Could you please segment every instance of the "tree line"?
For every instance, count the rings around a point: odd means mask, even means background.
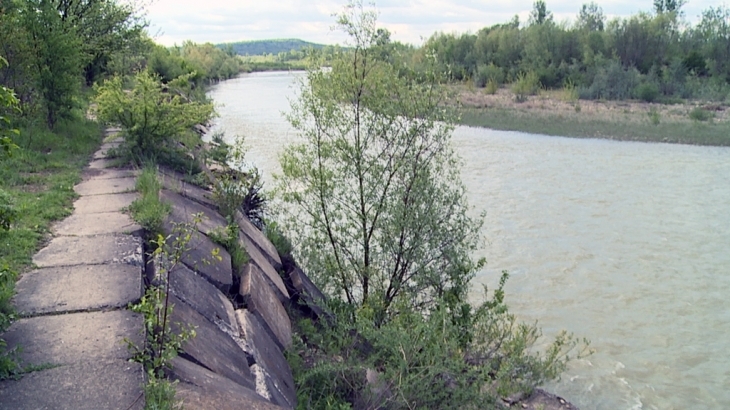
[[[595,3],[583,4],[573,22],[557,22],[544,0],[539,0],[534,3],[528,22],[521,22],[518,16],[507,22],[486,27],[475,33],[435,33],[418,49],[401,45],[393,46],[400,51],[400,57],[415,62],[423,60],[429,55],[434,55],[440,67],[454,81],[472,81],[480,87],[492,82],[499,84],[516,81],[520,76],[533,75],[543,88],[559,88],[568,85],[577,87],[581,98],[596,99],[611,99],[640,98],[648,100],[664,97],[695,98],[724,101],[730,90],[730,8],[722,4],[705,10],[696,24],[688,23],[681,9],[684,4],[682,0],[654,0],[652,11],[639,13],[628,17],[607,19],[601,7]]]

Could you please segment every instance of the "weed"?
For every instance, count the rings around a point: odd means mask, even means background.
[[[175,400],[176,389],[175,388],[177,381],[173,382],[164,378],[158,378],[153,376],[148,378],[147,382],[144,387],[145,405],[145,410],[182,410],[183,408],[182,403]]]
[[[492,95],[496,94],[498,90],[498,85],[494,80],[490,79],[487,83],[485,87],[485,93]]]
[[[562,99],[567,102],[575,102],[579,99],[579,95],[578,90],[574,83],[571,80],[566,81],[562,91]]]
[[[231,261],[234,272],[239,272],[239,269],[249,261],[249,256],[238,241],[239,227],[233,220],[229,218],[229,222],[225,229],[217,230],[209,233],[209,237],[212,241],[225,248],[231,256]]]
[[[142,195],[130,205],[129,209],[134,220],[152,234],[156,234],[160,232],[165,218],[170,212],[170,206],[160,200],[159,195],[161,184],[158,180],[155,168],[151,166],[146,166],[136,182],[136,189]]]
[[[711,121],[714,117],[714,113],[704,109],[701,107],[696,107],[689,111],[688,117],[694,121],[699,122]]]
[[[657,110],[655,107],[651,107],[650,111],[647,114],[649,118],[651,123],[655,126],[660,124],[660,119],[661,115]]]
[[[523,102],[527,100],[528,96],[535,95],[538,93],[541,87],[538,75],[534,71],[526,74],[522,73],[519,74],[516,80],[512,85],[512,90],[515,95],[515,100],[518,102]]]

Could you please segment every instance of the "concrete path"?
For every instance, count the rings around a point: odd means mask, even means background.
[[[139,299],[142,292],[143,255],[141,238],[134,235],[142,230],[122,210],[136,198],[134,191],[136,172],[129,170],[107,168],[111,161],[104,159],[104,153],[116,143],[102,145],[84,174],[84,180],[74,188],[81,197],[74,203],[75,211],[71,216],[55,225],[50,243],[36,254],[33,261],[37,269],[23,275],[17,284],[14,302],[20,317],[3,336],[10,347],[21,346],[20,365],[34,370],[18,379],[0,382],[0,409],[119,410],[143,408],[142,386],[145,378],[140,364],[130,362],[125,338],[141,343],[143,324],[141,316],[126,309],[128,304]]]

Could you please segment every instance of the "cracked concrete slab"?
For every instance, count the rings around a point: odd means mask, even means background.
[[[96,195],[120,193],[127,192],[131,192],[135,190],[136,177],[126,177],[124,178],[103,179],[97,178],[93,178],[83,182],[75,186],[74,189],[76,193],[83,196],[88,195]]]
[[[80,197],[79,199],[74,202],[75,211],[81,214],[87,214],[111,212],[120,211],[130,205],[133,201],[139,197],[138,193],[122,193],[118,194],[96,195]]]
[[[19,380],[9,380],[0,382],[0,410],[54,410],[58,409],[71,410],[117,410],[121,409],[140,410],[144,409],[144,400],[142,388],[144,381],[144,373],[141,364],[118,359],[78,363],[35,372],[25,375]]]
[[[142,268],[138,266],[115,264],[108,265],[86,265],[67,267],[44,268],[25,273],[16,284],[16,295],[14,299],[16,309],[21,316],[31,316],[52,313],[59,313],[124,307],[140,298],[142,293]]]
[[[114,179],[131,177],[135,177],[139,175],[139,171],[134,169],[114,168],[88,168],[83,172],[83,176],[85,180],[94,179],[102,180],[109,179]]]
[[[12,324],[4,335],[8,348],[22,346],[19,356],[20,365],[24,366],[65,365],[82,362],[109,359],[127,360],[131,357],[123,338],[128,338],[138,345],[142,342],[143,319],[141,315],[125,310],[102,312],[87,312],[26,318],[20,319]]]
[[[96,236],[62,236],[52,239],[50,243],[33,257],[34,264],[39,267],[44,267],[86,265],[92,265],[112,263],[120,263],[143,267],[142,242],[141,238],[125,235],[98,235]]]
[[[77,210],[70,216],[54,226],[53,230],[57,235],[80,236],[107,234],[122,234],[131,233],[142,230],[141,226],[135,223],[129,215],[118,212],[113,212],[86,214],[82,214]]]

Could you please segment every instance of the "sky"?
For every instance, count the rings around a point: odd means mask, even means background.
[[[331,30],[335,19],[331,15],[342,10],[346,0],[154,0],[147,8],[147,17],[150,22],[149,32],[158,43],[169,46],[189,40],[199,43],[210,42],[215,43],[282,38],[295,38],[323,44],[342,44],[346,38],[341,32]],[[419,46],[435,32],[455,33],[475,32],[486,26],[506,22],[518,14],[521,21],[526,22],[534,0],[375,0],[375,6],[379,13],[378,26],[386,28],[391,32],[391,39]],[[625,16],[652,9],[653,0],[597,0],[607,17]],[[546,0],[548,10],[552,12],[556,21],[573,21],[582,3],[590,1]],[[719,1],[705,0],[690,0],[683,8],[688,21],[696,21],[702,10],[719,5]]]

